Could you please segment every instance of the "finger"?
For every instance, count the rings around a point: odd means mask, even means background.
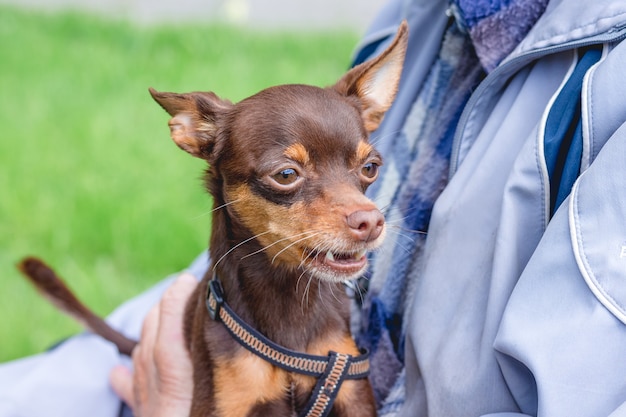
[[[126,367],[122,365],[117,365],[111,369],[109,376],[109,380],[112,388],[117,395],[132,409],[135,409],[135,403],[133,391],[133,376],[130,370]]]
[[[194,276],[188,273],[182,273],[175,281],[165,292],[160,304],[159,319],[159,325],[157,346],[163,343],[182,342],[183,339],[183,318],[187,301],[199,283]],[[182,347],[182,343],[176,344]]]
[[[158,325],[159,311],[159,305],[157,304],[149,311],[144,320],[142,329],[140,342],[135,348],[132,353],[132,357],[134,370],[133,377],[133,394],[137,407],[133,410],[140,415],[142,406],[147,403],[151,388],[154,381],[154,345],[156,341]]]
[[[173,324],[167,321],[183,315],[185,308],[186,302],[198,284],[198,282],[194,276],[188,273],[182,273],[165,292],[162,298],[161,305],[161,309],[160,322],[167,326]]]
[[[144,352],[148,351],[154,346],[156,339],[159,325],[160,305],[159,303],[152,307],[144,319],[140,339],[140,343],[145,347]]]

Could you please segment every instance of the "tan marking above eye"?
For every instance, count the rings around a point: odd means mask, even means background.
[[[356,160],[360,163],[368,158],[374,149],[372,145],[366,142],[361,141],[358,145],[356,153]]]
[[[305,147],[300,143],[295,143],[286,148],[283,154],[287,157],[300,164],[304,166],[308,165],[310,163],[310,159],[309,154]]]

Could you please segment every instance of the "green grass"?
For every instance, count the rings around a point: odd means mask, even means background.
[[[126,22],[102,20],[88,15],[32,13],[2,6],[0,12],[0,322],[0,362],[45,350],[56,341],[80,330],[79,326],[47,304],[16,272],[14,265],[23,255],[36,254],[51,263],[81,298],[102,315],[108,314],[115,306],[169,274],[185,267],[206,245],[210,223],[210,201],[199,180],[204,164],[179,150],[169,139],[166,113],[153,102],[146,89],[151,86],[164,91],[212,90],[221,96],[236,101],[272,84],[291,83],[327,85],[338,79],[347,66],[358,35],[352,32],[300,33],[257,32],[214,25],[139,27]]]

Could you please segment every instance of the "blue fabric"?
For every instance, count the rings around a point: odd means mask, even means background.
[[[579,170],[582,153],[581,106],[581,94],[583,78],[591,66],[598,62],[602,54],[600,47],[594,47],[582,51],[581,56],[573,72],[555,100],[548,116],[544,132],[544,154],[550,181],[550,197],[551,207],[550,211],[552,215],[569,194],[572,186],[579,174]]]
[[[582,129],[582,123],[579,114],[572,140],[566,155],[559,185],[556,194],[553,215],[558,208],[566,199],[569,195],[576,180],[580,173],[580,166],[583,148]]]
[[[371,378],[377,400],[381,402],[386,398],[404,363],[404,334],[403,317],[410,294],[412,276],[407,271],[419,256],[424,243],[433,203],[446,184],[454,130],[463,107],[473,89],[484,74],[472,47],[467,33],[460,31],[456,23],[452,20],[443,38],[439,55],[421,89],[385,163],[380,180],[370,187],[369,196],[376,201],[388,199],[389,203],[384,207],[388,225],[388,237],[383,245],[383,249],[372,258],[373,268],[369,279],[375,282],[386,282],[382,288],[372,285],[364,306],[364,320],[363,329],[358,338],[359,343],[371,351]]]
[[[455,0],[454,4],[457,16],[469,33],[479,58],[484,67],[488,72],[492,70],[517,46],[544,11],[549,0]]]
[[[482,19],[495,14],[507,7],[509,7],[513,0],[457,0],[456,2],[461,10],[463,11],[463,16],[468,27],[475,27]]]

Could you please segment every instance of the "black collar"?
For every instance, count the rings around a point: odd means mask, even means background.
[[[328,415],[342,383],[345,379],[357,379],[366,378],[369,373],[369,352],[363,348],[359,357],[330,351],[328,356],[311,355],[290,350],[273,342],[241,319],[230,307],[225,301],[222,285],[215,274],[207,287],[206,306],[210,317],[216,321],[221,321],[234,339],[242,346],[270,363],[287,371],[317,377],[318,381],[306,407],[300,417],[323,417]]]

